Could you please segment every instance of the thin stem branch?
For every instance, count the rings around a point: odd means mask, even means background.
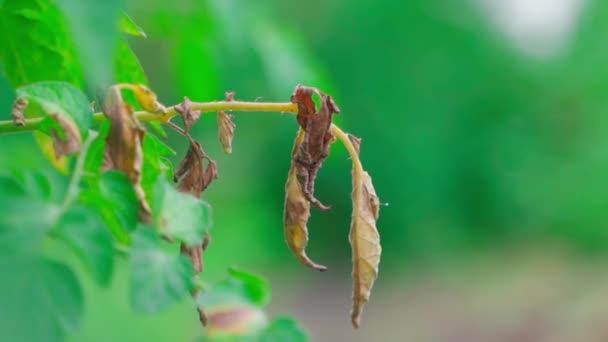
[[[91,144],[99,134],[95,131],[89,130],[87,138],[81,147],[81,151],[78,155],[74,171],[70,180],[68,187],[62,206],[63,211],[67,210],[72,203],[78,195],[79,189],[79,184],[84,172],[85,161],[88,153],[89,148]]]
[[[217,101],[213,102],[205,102],[193,103],[192,110],[199,110],[203,112],[232,111],[278,112],[297,113],[298,108],[296,104],[289,102],[276,102],[278,103],[262,102],[230,101]],[[25,120],[25,126],[17,126],[10,120],[0,121],[0,135],[13,133],[34,131],[38,130],[42,118],[31,118]],[[138,111],[134,113],[135,117],[140,121],[161,121],[166,122],[174,116],[178,114],[174,107],[168,107],[167,113],[161,114],[144,111]],[[108,120],[102,112],[93,114],[93,119],[94,123],[100,123]]]

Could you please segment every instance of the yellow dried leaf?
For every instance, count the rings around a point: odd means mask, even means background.
[[[320,271],[325,271],[327,267],[315,263],[307,256],[305,251],[308,241],[308,234],[307,223],[310,216],[310,203],[303,192],[302,187],[297,178],[297,171],[293,161],[286,184],[286,193],[284,213],[284,233],[287,244],[300,262],[304,265]],[[294,145],[294,152],[302,142],[304,134],[301,129]]]
[[[230,155],[232,152],[232,142],[234,135],[236,125],[233,121],[233,115],[226,114],[224,111],[219,111],[217,117],[219,128],[219,139],[225,153]]]
[[[353,262],[353,305],[351,315],[352,322],[355,327],[358,327],[360,323],[360,318],[363,306],[369,299],[372,287],[377,277],[381,253],[380,238],[376,226],[376,222],[379,215],[379,199],[373,186],[371,178],[368,173],[359,168],[355,168],[353,175],[353,191],[352,195],[353,205],[353,215],[349,240],[352,248]]]
[[[137,99],[137,100],[144,110],[151,112],[158,113],[166,113],[167,109],[161,104],[157,101],[157,96],[154,92],[144,85],[140,84],[132,86],[132,88]]]

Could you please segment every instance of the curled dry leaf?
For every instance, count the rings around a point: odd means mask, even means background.
[[[126,174],[133,185],[139,201],[140,207],[140,217],[141,221],[147,224],[152,223],[152,219],[150,207],[145,198],[145,194],[141,184],[141,175],[143,160],[142,143],[145,132],[136,120],[134,116],[132,107],[126,104],[123,100],[120,90],[116,87],[112,87],[109,92],[103,106],[104,114],[112,124],[106,140],[106,147],[104,158],[103,170],[112,169],[116,169]]]
[[[201,115],[201,111],[193,110],[192,105],[192,101],[188,97],[184,97],[183,102],[175,106],[175,110],[180,113],[184,122],[186,131],[189,131],[193,124],[199,119]]]
[[[360,169],[354,169],[353,176],[353,192],[352,196],[353,204],[353,214],[349,240],[352,248],[353,262],[353,305],[351,315],[352,322],[355,327],[358,327],[360,323],[360,318],[363,306],[369,299],[372,287],[377,277],[381,253],[381,248],[379,234],[376,227],[376,222],[379,215],[379,199],[373,186],[371,178],[368,173]]]
[[[132,88],[139,103],[144,109],[144,110],[155,113],[166,113],[167,111],[166,107],[161,104],[157,99],[157,95],[145,85],[139,84]]]
[[[351,134],[347,134],[348,137],[356,152],[358,155],[360,152],[361,138],[355,136]]]
[[[58,159],[65,155],[78,152],[82,143],[82,138],[78,129],[75,123],[59,114],[55,113],[51,113],[50,115],[63,129],[62,134],[52,127],[51,132],[51,136],[53,143],[56,158]]]
[[[224,111],[219,111],[217,119],[218,119],[219,131],[219,139],[225,153],[230,155],[232,152],[232,142],[234,135],[236,125],[233,121],[233,115],[226,114]]]
[[[310,203],[307,199],[297,178],[297,172],[293,162],[289,171],[288,178],[286,185],[286,192],[284,212],[284,233],[287,244],[300,262],[304,265],[320,271],[325,271],[327,267],[315,263],[308,257],[305,251],[308,241],[308,232],[307,223],[310,216]],[[298,136],[294,143],[294,153],[302,142],[305,133],[300,129]]]
[[[28,104],[28,101],[24,98],[17,98],[14,103],[11,112],[14,124],[17,126],[24,126],[25,124],[24,111]]]
[[[314,188],[315,180],[324,160],[328,157],[330,145],[335,139],[330,130],[333,115],[340,112],[338,107],[330,96],[323,93],[317,89],[298,85],[291,98],[292,103],[298,104],[298,114],[297,118],[299,123],[305,132],[304,138],[302,143],[296,150],[293,156],[297,173],[297,178],[302,186],[303,192],[307,199],[315,206],[321,209],[326,210],[331,209],[314,197]],[[317,94],[321,99],[321,108],[316,112],[314,101],[312,99],[312,94]]]
[[[204,152],[200,143],[192,140],[186,155],[175,172],[174,181],[179,183],[177,187],[178,190],[186,193],[190,193],[197,198],[199,198],[203,192],[213,180],[218,178],[217,166],[215,161],[209,158]],[[207,166],[205,169],[205,160],[208,160]]]

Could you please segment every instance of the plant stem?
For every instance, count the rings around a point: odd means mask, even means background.
[[[214,102],[205,102],[193,103],[192,110],[199,110],[203,112],[232,111],[247,111],[270,112],[282,112],[297,113],[298,108],[296,104],[289,102],[280,102],[276,103],[262,102],[230,101],[218,101]],[[17,126],[10,120],[0,121],[0,135],[5,134],[34,131],[38,130],[42,118],[30,118],[25,120],[25,126]],[[135,117],[140,121],[161,121],[166,122],[178,113],[173,107],[169,107],[167,113],[161,114],[144,111],[138,111],[134,113]],[[108,120],[102,112],[93,114],[94,123],[100,123]]]
[[[71,177],[68,187],[62,206],[62,211],[66,211],[78,195],[79,191],[79,184],[84,172],[85,161],[89,148],[91,144],[99,134],[95,131],[89,130],[87,139],[84,142],[81,147],[81,151],[78,155],[74,171]]]

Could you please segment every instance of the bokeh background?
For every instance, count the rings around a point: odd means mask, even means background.
[[[205,115],[194,130],[210,154],[219,162],[220,178],[204,195],[214,209],[211,247],[206,254],[205,276],[211,281],[222,277],[229,266],[237,265],[268,277],[274,286],[270,313],[294,315],[309,331],[313,341],[604,341],[608,339],[608,186],[608,56],[608,2],[601,0],[420,0],[397,1],[329,0],[290,1],[270,0],[130,0],[128,13],[146,32],[148,37],[130,39],[154,89],[166,104],[178,103],[185,94],[195,101],[222,100],[225,90],[234,90],[241,100],[287,101],[296,84],[314,85],[332,95],[343,111],[335,120],[346,130],[363,138],[361,157],[384,203],[378,224],[384,249],[380,274],[359,330],[351,329],[349,317],[351,288],[348,234],[350,218],[350,163],[344,149],[336,143],[317,181],[317,197],[333,206],[332,212],[313,211],[309,256],[331,268],[321,275],[299,265],[286,246],[282,234],[283,189],[297,125],[293,116],[273,113],[236,113],[237,128],[233,155],[224,155],[217,141],[215,114]],[[200,327],[188,299],[160,316],[139,316],[128,309],[126,264],[122,259],[111,287],[104,290],[86,282],[87,313],[84,329],[70,341],[190,341]],[[46,162],[31,147],[34,139],[28,135],[2,137],[1,167],[20,165],[35,168]],[[182,155],[187,147],[179,137],[169,134],[170,144]],[[10,108],[10,96],[1,96],[0,105]],[[8,86],[2,83],[0,90],[8,94]]]

